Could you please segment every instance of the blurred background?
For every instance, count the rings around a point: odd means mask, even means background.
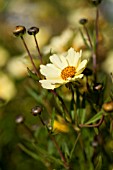
[[[90,0],[44,0],[21,0],[17,1],[13,0],[0,0],[0,170],[13,170],[11,169],[20,170],[30,170],[34,167],[34,170],[41,169],[45,169],[44,165],[33,159],[19,149],[18,144],[22,139],[23,135],[26,139],[30,135],[24,127],[18,126],[16,122],[18,115],[22,115],[22,118],[25,118],[25,122],[28,127],[33,131],[38,125],[38,118],[32,116],[31,111],[32,107],[39,104],[39,100],[37,96],[33,97],[33,93],[31,89],[38,92],[37,85],[32,79],[28,77],[27,67],[32,68],[23,45],[20,38],[14,37],[13,31],[17,25],[23,25],[27,29],[33,26],[37,26],[40,30],[37,35],[37,39],[39,44],[40,49],[46,60],[48,60],[48,54],[51,48],[57,52],[61,52],[66,50],[72,45],[77,51],[81,48],[85,49],[84,50],[84,56],[90,57],[90,52],[86,49],[84,47],[84,44],[81,37],[80,38],[79,30],[81,26],[78,21],[82,18],[87,18],[88,20],[89,27],[91,31],[94,24],[95,16],[95,8],[90,2]],[[107,74],[113,72],[113,30],[113,0],[103,0],[99,7],[100,15],[99,27],[100,39],[99,47],[100,53],[98,60],[99,65],[101,70]],[[25,39],[28,46],[35,59],[36,59],[37,55],[33,38],[29,35],[25,35]],[[67,41],[71,42],[67,46]]]

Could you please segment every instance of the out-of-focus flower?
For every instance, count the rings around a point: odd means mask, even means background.
[[[102,68],[105,72],[109,74],[112,73],[113,73],[113,63],[112,65],[113,59],[113,51],[110,51],[108,54],[108,55],[105,60],[102,64]]]
[[[53,132],[61,132],[65,133],[69,132],[69,128],[65,121],[62,117],[57,115],[57,120],[54,120],[53,127]]]
[[[71,29],[68,28],[62,32],[61,35],[58,36],[54,36],[51,40],[49,45],[44,47],[43,50],[43,51],[45,54],[50,53],[50,49],[53,53],[54,52],[58,51],[56,52],[62,52],[66,50],[67,50],[68,45],[73,38],[74,36],[74,31]]]
[[[15,96],[16,92],[16,88],[13,82],[10,78],[11,77],[9,77],[5,74],[1,72],[0,73],[0,98],[4,99],[5,100],[9,100],[13,98]]]
[[[1,47],[0,48],[0,67],[3,67],[6,63],[9,57],[9,53],[8,52],[5,48]]]
[[[38,81],[41,83],[42,87],[48,89],[52,89],[57,88],[63,84],[65,84],[69,82],[75,81],[83,77],[83,75],[82,73],[85,68],[87,64],[87,60],[85,59],[82,61],[81,62],[82,52],[83,51],[77,52],[72,48],[70,48],[67,53],[66,56],[60,55],[62,56],[59,56],[55,54],[51,56],[50,55],[50,60],[52,63],[51,65],[50,63],[46,65],[40,65],[40,70],[41,74],[45,76],[47,78],[43,80]]]
[[[7,67],[8,72],[15,78],[22,78],[26,76],[27,75],[27,71],[26,67],[24,63],[24,58],[20,56],[16,56],[18,57],[15,57],[8,62]]]

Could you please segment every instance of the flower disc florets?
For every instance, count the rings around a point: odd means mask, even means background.
[[[41,83],[42,87],[48,89],[52,89],[57,88],[63,84],[65,84],[69,82],[75,81],[83,77],[83,75],[82,73],[85,68],[87,64],[87,60],[85,58],[82,62],[81,60],[82,52],[83,51],[77,52],[72,48],[71,47],[68,51],[66,56],[63,55],[59,56],[55,54],[51,56],[50,57],[50,61],[52,62],[46,65],[40,65],[40,70],[41,74],[45,76],[46,79],[38,81]]]

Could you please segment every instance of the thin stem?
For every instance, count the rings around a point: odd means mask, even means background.
[[[23,126],[32,137],[35,141],[36,139],[34,137],[34,136],[31,129],[23,122],[22,124]]]
[[[69,84],[70,86],[69,87],[71,91],[72,96],[70,110],[75,111],[74,110],[76,105],[74,97],[74,91],[71,83]],[[72,121],[76,122],[75,121],[75,113],[74,116],[72,113],[71,115]],[[70,111],[70,112],[71,112],[72,111]]]
[[[95,49],[95,53],[93,53],[93,60],[94,74],[94,82],[96,83],[97,76],[96,75],[97,63],[98,49],[98,37],[99,31],[98,27],[99,15],[99,11],[97,6],[96,10],[96,14],[95,27],[96,36]]]
[[[103,114],[101,119],[100,119],[98,123],[94,124],[79,124],[79,127],[82,127],[80,128],[85,127],[98,127],[103,123],[104,119],[104,115]]]
[[[79,29],[81,35],[85,45],[89,48],[89,46],[87,42],[81,29]]]
[[[67,170],[71,169],[70,168],[61,150],[57,142],[53,136],[51,135],[49,135],[51,139],[55,145],[57,149],[57,151],[58,151],[61,158],[64,164],[64,166]]]
[[[72,157],[72,155],[75,149],[77,143],[81,134],[82,133],[78,133],[78,135],[76,139],[73,147],[70,154],[70,160]]]
[[[92,43],[88,30],[86,26],[84,24],[84,29],[86,33],[90,46],[93,51],[93,47]]]
[[[35,65],[33,61],[33,59],[26,44],[24,39],[22,35],[21,37],[22,41],[28,54],[28,55],[30,58],[32,64],[35,72],[38,77],[39,75],[39,74]]]
[[[71,117],[65,104],[62,98],[57,94],[55,90],[51,90],[52,93],[56,96],[57,96],[62,105],[64,111],[67,115],[68,116],[69,116],[70,121],[71,119]],[[67,119],[66,118],[66,120],[67,120]]]
[[[64,166],[67,170],[69,170],[69,166],[60,148],[57,142],[54,137],[55,136],[52,136],[49,132],[49,130],[47,126],[40,115],[39,116],[40,120],[43,125],[47,128],[48,134],[50,138],[53,142],[54,143],[61,158],[63,162]]]
[[[37,48],[39,55],[41,65],[42,63],[42,55],[40,51],[40,50],[37,39],[36,40],[36,35],[34,35],[35,42],[36,44],[36,48]]]
[[[96,66],[97,68],[96,64],[97,66],[96,57],[96,53],[98,52],[94,52],[93,44],[92,43],[88,30],[86,26],[84,24],[84,29],[88,38],[89,43],[92,51],[93,65],[94,78],[94,82],[96,82],[97,77],[96,79]],[[98,14],[97,12],[96,23],[96,40],[97,38],[96,43],[97,45],[98,37]],[[97,50],[97,46],[96,44],[96,48]]]
[[[96,37],[96,46],[95,49],[96,47],[95,51],[97,57],[98,51],[98,36],[99,32],[98,27],[99,13],[98,6],[96,9],[96,19],[95,23]]]
[[[41,116],[39,114],[39,118],[41,122],[45,127],[46,125]]]

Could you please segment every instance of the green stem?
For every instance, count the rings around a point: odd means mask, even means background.
[[[67,115],[70,121],[71,119],[71,117],[65,104],[62,98],[60,98],[62,97],[58,95],[55,90],[51,90],[52,93],[57,97],[58,97],[58,98],[62,105],[62,107],[66,115],[66,117]],[[68,119],[65,118],[67,122]]]
[[[32,64],[35,72],[38,77],[39,75],[39,74],[35,65],[32,57],[27,46],[23,37],[22,35],[21,37],[22,41],[28,54],[28,55],[30,58]]]
[[[82,133],[78,133],[78,135],[76,139],[73,147],[70,154],[70,159],[71,159],[75,149],[77,143],[81,134]]]

